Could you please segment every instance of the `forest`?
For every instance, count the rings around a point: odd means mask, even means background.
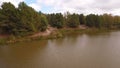
[[[0,12],[0,34],[4,34],[18,36],[25,36],[31,34],[29,33],[41,32],[46,30],[48,26],[49,26],[59,29],[66,27],[69,28],[76,28],[80,26],[80,25],[84,25],[90,28],[94,28],[99,29],[103,28],[110,29],[116,28],[119,29],[120,27],[120,16],[116,16],[109,14],[101,14],[103,15],[92,14],[86,15],[82,14],[72,13],[66,12],[65,14],[59,13],[55,13],[47,14],[40,12],[38,12],[31,7],[26,4],[27,3],[21,2],[20,2],[17,8],[11,3],[9,2],[5,2],[1,5]]]

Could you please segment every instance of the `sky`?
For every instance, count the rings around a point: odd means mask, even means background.
[[[87,14],[102,14],[106,13],[116,15],[120,15],[120,0],[0,0],[0,5],[4,2],[9,2],[13,3],[17,8],[17,6],[19,3],[20,2],[24,1],[26,4],[32,7],[37,11],[42,11],[44,13],[60,13],[58,12],[64,13],[68,11],[71,13],[77,13],[82,14],[80,13]]]

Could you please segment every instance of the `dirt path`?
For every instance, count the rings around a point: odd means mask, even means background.
[[[80,25],[79,28],[80,29],[87,29],[88,27],[84,25]]]
[[[43,36],[47,36],[51,34],[52,32],[57,30],[58,29],[51,27],[49,27],[45,30],[47,31],[41,32],[39,32],[29,37],[36,37]]]
[[[52,32],[57,31],[57,28],[49,27],[45,30],[47,31],[41,32],[39,32],[29,37],[36,37],[43,36],[47,36],[51,34]],[[80,29],[87,29],[88,27],[84,25],[81,25],[77,28]],[[68,29],[70,28],[65,28]],[[73,28],[72,27],[72,29],[73,29]]]

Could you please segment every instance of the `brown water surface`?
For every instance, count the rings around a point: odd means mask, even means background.
[[[1,45],[0,48],[0,68],[120,68],[120,31],[116,31],[114,32],[110,32],[95,34],[76,34],[68,36],[67,36],[64,38],[51,40],[47,40],[28,42],[24,42],[11,45]]]

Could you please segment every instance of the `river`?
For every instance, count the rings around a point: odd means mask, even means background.
[[[1,45],[0,48],[0,68],[120,68],[120,31],[115,31],[111,32],[103,32],[95,34],[72,34],[67,36],[63,38],[58,39],[44,40],[29,42],[24,42],[8,45]]]

